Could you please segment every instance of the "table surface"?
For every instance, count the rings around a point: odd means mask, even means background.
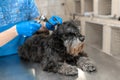
[[[35,63],[25,62],[20,59],[18,55],[13,55],[5,57],[0,57],[0,80],[75,80],[76,78],[76,76],[65,76],[55,73],[42,71],[40,67],[39,63]]]
[[[120,80],[120,60],[117,60],[114,58],[105,54],[101,51],[101,52],[98,50],[94,48],[88,47],[86,47],[85,51],[87,52],[89,56],[93,61],[95,64],[97,68],[97,72],[95,73],[88,73],[84,72],[84,74],[81,70],[78,75],[79,76],[66,76],[55,73],[42,71],[39,64],[37,63],[25,62],[20,59],[18,55],[13,55],[5,57],[0,57],[0,80]]]

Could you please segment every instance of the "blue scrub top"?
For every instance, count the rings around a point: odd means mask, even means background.
[[[35,0],[0,0],[0,32],[2,32],[10,28],[16,24],[22,21],[31,20],[39,16],[39,13],[34,1]],[[12,54],[16,54],[18,50],[18,47],[25,41],[26,37],[20,36],[15,37],[13,40],[12,40],[6,44],[4,46],[0,47],[0,56],[4,56]]]

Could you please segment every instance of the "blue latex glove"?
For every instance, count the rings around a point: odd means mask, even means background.
[[[54,27],[58,24],[62,24],[62,18],[58,16],[52,16],[48,21],[47,23],[46,21],[46,28],[49,30],[54,30]]]
[[[27,21],[23,22],[16,24],[16,29],[19,35],[29,36],[33,36],[31,35],[36,32],[38,30],[39,30],[42,25],[38,23],[35,21]]]

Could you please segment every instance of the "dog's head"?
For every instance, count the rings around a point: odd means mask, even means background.
[[[85,37],[84,36],[80,34],[80,30],[79,29],[76,25],[74,21],[68,21],[66,22],[65,22],[61,25],[59,25],[56,31],[56,34],[63,40],[64,44],[65,48],[66,46],[67,52],[68,53],[71,55],[76,56],[81,52],[83,51],[84,41]]]

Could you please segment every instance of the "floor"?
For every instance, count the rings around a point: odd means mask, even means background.
[[[0,80],[120,80],[120,61],[112,57],[107,55],[102,52],[99,52],[101,51],[94,48],[87,46],[85,50],[87,52],[90,57],[94,62],[97,68],[97,72],[95,73],[88,73],[84,72],[79,69],[79,75],[77,76],[65,76],[58,74],[45,72],[41,70],[39,64],[35,63],[29,63],[21,61],[19,57],[17,55],[13,55],[6,57],[0,57]]]

